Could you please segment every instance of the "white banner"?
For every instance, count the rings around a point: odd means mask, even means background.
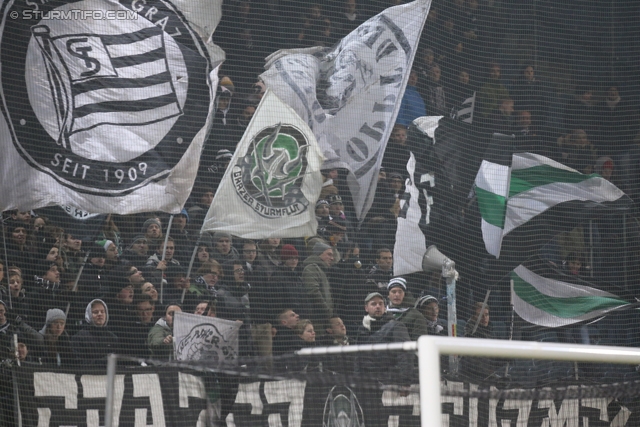
[[[326,159],[325,168],[345,168],[349,171],[348,182],[352,195],[357,217],[363,219],[373,201],[380,166],[388,139],[399,109],[424,23],[431,4],[430,0],[417,0],[411,3],[390,8],[362,24],[331,49],[310,48],[277,51],[267,58],[266,71],[261,76],[267,86],[298,113],[313,131]]]
[[[243,322],[233,321],[188,313],[176,312],[174,320],[174,348],[176,360],[187,361],[205,361],[220,364],[233,364],[238,358],[239,329]]]
[[[315,138],[310,129],[290,107],[285,104],[268,89],[235,152],[204,221],[202,231],[225,231],[235,236],[251,239],[260,239],[272,237],[291,238],[316,235],[317,225],[314,208],[322,187],[321,165],[323,159]]]
[[[210,124],[218,71],[213,67],[221,58],[210,58],[213,52],[171,3],[159,0],[123,3],[100,0],[83,0],[71,3],[46,2],[35,7],[32,2],[10,2],[3,4],[0,41],[1,71],[0,161],[0,211],[11,209],[29,210],[52,205],[74,205],[90,212],[126,214],[157,210],[178,214],[189,195],[197,172],[199,155]]]
[[[422,211],[419,204],[419,190],[413,181],[416,162],[414,154],[411,153],[410,158],[407,164],[407,171],[409,175],[405,182],[405,198],[407,194],[411,197],[400,201],[400,214],[397,220],[396,241],[394,249],[394,276],[404,275],[423,271],[422,266],[422,260],[426,251],[426,240],[424,235],[419,226],[420,220],[428,221],[428,214],[423,218]]]

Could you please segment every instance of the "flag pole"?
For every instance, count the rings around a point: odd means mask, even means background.
[[[514,292],[514,281],[512,278],[510,281],[510,299],[511,313],[510,315],[511,319],[510,324],[509,341],[513,341],[514,329],[514,319],[515,319],[513,298]],[[510,362],[508,361],[505,367],[505,377],[507,377],[509,368]]]
[[[79,269],[78,273],[76,276],[73,287],[71,291],[73,293],[77,292],[80,277],[83,271],[87,261],[91,252],[91,249],[89,249],[86,254],[84,258],[83,262]],[[65,312],[65,317],[69,315],[68,314],[70,309],[70,300],[67,304]]]
[[[199,248],[202,236],[202,233],[200,233],[197,240],[194,248],[192,252],[192,254],[186,275],[189,280],[190,280],[190,276],[192,269],[195,257],[197,253],[198,248]],[[182,293],[181,300],[181,304],[184,303],[184,299],[186,294],[186,288],[184,288]]]
[[[7,275],[7,289],[9,297],[9,308],[12,309],[12,298],[10,289],[8,281],[8,271],[9,267],[8,262],[8,257],[6,240],[5,227],[4,221],[2,221],[2,233],[4,253],[4,273],[6,277]]]
[[[482,314],[487,305],[487,302],[491,291],[492,290],[488,289],[482,305],[481,308],[480,312],[477,316],[471,336],[472,335],[474,335],[477,329]]]
[[[162,256],[161,261],[165,261],[166,251],[166,247],[168,240],[172,223],[173,221],[174,216],[172,213],[169,218],[169,220],[165,236],[165,238],[162,252]],[[160,280],[160,303],[163,304],[164,284],[164,280]]]

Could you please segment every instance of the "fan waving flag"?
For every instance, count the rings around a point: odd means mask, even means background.
[[[482,218],[482,232],[487,252],[499,259],[503,241],[512,231],[540,215],[545,215],[560,223],[570,221],[577,225],[576,219],[586,215],[595,216],[599,210],[616,207],[628,206],[629,198],[613,184],[596,174],[586,175],[543,156],[531,153],[513,153],[510,164],[502,164],[486,160],[482,162],[476,178],[476,192],[479,208]],[[561,214],[569,208],[574,214],[567,217]]]
[[[320,171],[323,158],[313,133],[294,111],[269,90],[267,90],[235,151],[204,221],[202,231],[225,231],[235,236],[251,239],[260,239],[272,237],[292,238],[315,235],[317,226],[314,208],[322,187],[322,177]]]
[[[513,285],[511,292],[514,310],[523,320],[536,325],[547,327],[559,327],[599,318],[613,311],[637,307],[637,304],[633,304],[626,300],[609,292],[599,289],[588,283],[584,282],[575,283],[543,277],[521,264],[511,274]]]
[[[414,58],[418,42],[431,2],[427,0],[417,0],[410,3],[389,8],[365,22],[339,42],[335,47],[326,49],[318,48],[284,50],[276,52],[267,58],[266,71],[260,77],[276,95],[297,112],[313,131],[326,159],[323,168],[346,168],[349,172],[348,181],[357,217],[362,220],[372,204],[383,154],[400,106]]]
[[[2,3],[2,34],[0,39],[1,91],[0,142],[3,154],[0,158],[1,211],[8,209],[26,210],[58,205],[78,206],[89,212],[127,214],[157,210],[177,214],[186,201],[196,176],[199,155],[211,121],[217,77],[217,66],[224,56],[196,32],[175,5],[168,1],[150,1],[143,4],[85,0],[71,3],[49,2],[40,6],[38,14],[33,13],[31,6],[20,2]],[[210,13],[211,23],[204,33],[213,31],[221,1],[195,1],[187,10],[199,11],[198,24]],[[74,16],[82,8],[92,12],[84,19],[47,19],[48,16]],[[119,18],[105,20],[109,15]]]

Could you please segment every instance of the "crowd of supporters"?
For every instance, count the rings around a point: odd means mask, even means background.
[[[345,345],[370,338],[375,321],[399,321],[405,329],[388,331],[389,336],[407,336],[413,340],[424,334],[447,334],[438,309],[443,293],[441,280],[424,276],[412,281],[392,277],[396,225],[406,176],[407,126],[415,118],[426,115],[447,115],[475,93],[474,124],[485,131],[539,138],[561,162],[585,173],[597,172],[634,197],[639,191],[638,170],[640,131],[637,105],[622,90],[626,82],[593,82],[577,85],[574,98],[566,103],[552,85],[538,78],[534,62],[521,61],[516,75],[504,80],[498,52],[508,13],[489,2],[481,4],[476,0],[434,3],[425,26],[401,110],[388,143],[373,206],[361,223],[356,219],[346,183],[346,170],[323,170],[324,185],[315,209],[319,226],[317,235],[296,239],[243,240],[222,232],[200,234],[201,226],[231,157],[266,88],[259,78],[265,57],[279,48],[331,46],[371,16],[396,2],[344,0],[323,4],[281,0],[277,2],[233,1],[224,5],[223,18],[212,39],[226,51],[227,59],[222,68],[213,127],[202,154],[197,180],[186,208],[169,222],[169,215],[156,212],[124,216],[110,215],[94,241],[82,241],[39,212],[5,212],[0,264],[0,358],[63,367],[103,363],[109,353],[164,360],[171,359],[173,316],[178,311],[242,321],[240,353],[246,356],[282,355],[313,344]],[[564,233],[545,246],[544,257],[569,274],[604,277],[613,284],[630,288],[636,260],[628,261],[626,220],[615,217]],[[483,288],[471,295],[461,295],[466,326],[459,329],[469,336],[507,338],[508,303],[503,299],[489,301],[500,320],[492,323],[474,303],[485,297]],[[575,331],[564,331],[556,340],[580,340]],[[586,331],[599,338],[605,329]],[[384,307],[368,307],[380,298]],[[308,368],[283,364],[282,369]],[[292,20],[291,12],[303,10]]]

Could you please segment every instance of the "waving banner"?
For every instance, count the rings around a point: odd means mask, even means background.
[[[162,0],[123,3],[100,0],[62,2],[5,2],[2,6],[2,33],[0,37],[1,90],[0,145],[3,155],[0,159],[2,197],[0,211],[16,208],[25,210],[54,205],[74,205],[91,212],[124,214],[157,210],[179,213],[190,192],[198,166],[198,159],[209,124],[217,79],[210,55],[214,50],[205,43],[171,2]]]
[[[241,322],[179,312],[174,315],[174,347],[176,360],[189,361],[205,361],[220,364],[233,364],[238,356],[239,331]]]
[[[415,55],[417,45],[431,2],[427,0],[417,0],[410,3],[389,8],[364,23],[348,35],[333,48],[324,50],[316,48],[277,51],[267,58],[266,71],[261,77],[269,89],[298,113],[313,131],[326,159],[324,168],[346,168],[349,172],[348,181],[357,217],[362,220],[372,204],[378,177],[378,173],[388,139],[397,116]]]
[[[322,157],[313,133],[294,111],[271,92],[267,91],[237,148],[215,196],[201,231],[225,231],[241,238],[258,239],[273,237],[291,238],[315,235],[317,226],[314,207],[322,188],[322,177],[320,171]]]

